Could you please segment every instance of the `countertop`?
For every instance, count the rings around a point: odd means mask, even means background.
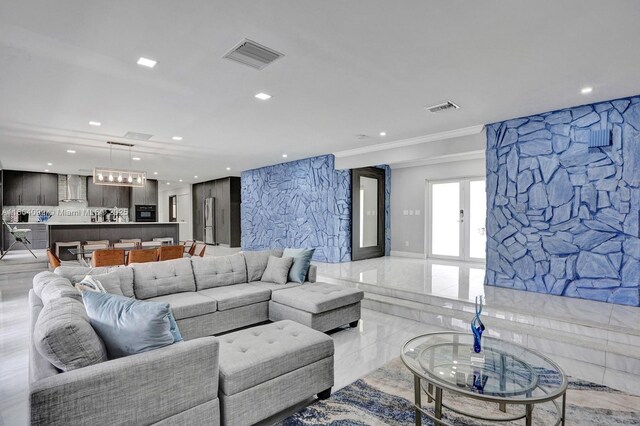
[[[12,222],[8,224],[12,226],[17,225],[25,225],[29,226],[36,225],[59,226],[94,226],[127,225],[131,226],[148,225],[179,225],[181,222],[24,222],[16,223]]]

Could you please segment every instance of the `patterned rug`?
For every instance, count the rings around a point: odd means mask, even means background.
[[[294,415],[277,424],[279,426],[309,426],[328,425],[335,426],[378,425],[407,426],[415,424],[413,405],[413,378],[399,357],[381,368],[335,393],[326,401],[317,401]],[[640,396],[631,395],[589,382],[571,379],[567,394],[566,425],[640,425]],[[483,403],[444,392],[443,400],[446,404],[479,414],[500,415],[496,404]],[[534,412],[534,425],[553,425],[552,419],[555,414],[555,407],[550,403],[536,405]],[[472,422],[466,418],[446,410],[443,419],[456,426],[490,424],[485,422]],[[509,405],[507,414],[513,415],[519,408]],[[525,421],[499,423],[506,425],[522,425]],[[431,421],[423,416],[423,425],[433,425]],[[423,406],[427,398],[423,395]]]

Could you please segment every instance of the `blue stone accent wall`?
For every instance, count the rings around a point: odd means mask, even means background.
[[[326,155],[242,172],[241,179],[241,245],[244,250],[256,250],[281,247],[316,248],[313,259],[322,262],[336,262],[351,261],[351,174],[349,170],[334,170],[334,155]]]
[[[486,284],[551,294],[636,306],[640,306],[640,97],[632,97],[511,120],[487,126],[487,263]],[[611,132],[612,145],[603,147],[588,148],[590,132],[608,128]]]

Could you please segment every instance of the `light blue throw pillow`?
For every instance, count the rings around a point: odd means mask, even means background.
[[[289,271],[288,278],[290,282],[304,283],[310,267],[312,257],[314,253],[315,249],[298,249],[284,248],[283,257],[293,257],[293,263]]]
[[[118,358],[161,348],[182,340],[177,324],[171,312],[169,304],[165,303],[142,301],[118,295],[88,291],[83,291],[82,296],[84,304],[92,326],[105,344],[110,359]]]

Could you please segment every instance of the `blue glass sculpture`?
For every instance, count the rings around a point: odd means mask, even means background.
[[[475,301],[475,311],[476,313],[471,323],[471,330],[474,336],[474,353],[480,353],[482,349],[481,344],[481,338],[482,334],[485,329],[484,325],[480,319],[480,316],[482,312],[483,304],[483,296],[476,296]]]

